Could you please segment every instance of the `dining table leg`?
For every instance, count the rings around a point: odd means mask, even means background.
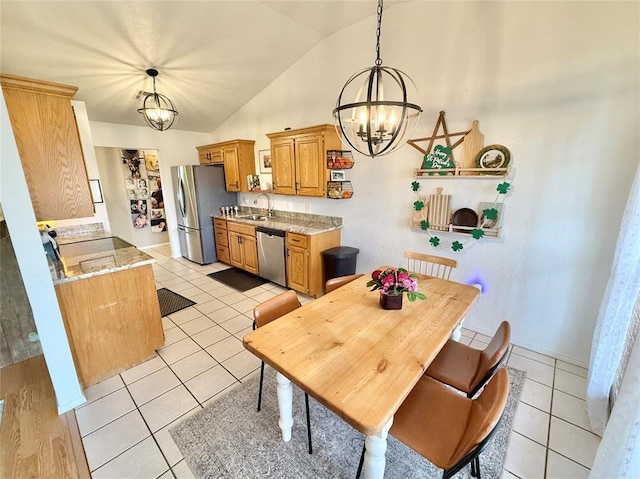
[[[365,479],[383,479],[386,462],[385,456],[387,448],[387,439],[389,430],[393,422],[393,416],[378,435],[367,435],[365,439],[365,451],[363,467]]]
[[[290,380],[279,372],[276,373],[277,385],[277,393],[279,412],[279,426],[282,432],[282,437],[285,442],[290,441],[292,436],[293,417],[292,416],[292,385]]]
[[[459,341],[461,337],[462,325],[464,321],[465,318],[463,318],[453,331],[451,335],[451,339],[457,341]]]

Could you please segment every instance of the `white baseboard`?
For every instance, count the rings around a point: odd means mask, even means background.
[[[540,347],[524,341],[514,340],[512,337],[511,344],[548,356],[564,361],[568,363],[588,369],[588,365],[582,361],[570,356]],[[495,334],[495,330],[488,330],[488,329],[476,326],[470,327],[463,323],[463,328],[491,337]]]
[[[62,404],[57,404],[58,415],[61,415],[87,402],[86,398],[83,393],[81,395],[73,399]]]

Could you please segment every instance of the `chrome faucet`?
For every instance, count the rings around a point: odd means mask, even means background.
[[[268,216],[271,217],[273,216],[273,211],[271,207],[269,194],[264,193],[260,193],[256,198],[254,201],[254,204],[257,204],[258,199],[262,196],[266,197],[267,198],[267,202]]]

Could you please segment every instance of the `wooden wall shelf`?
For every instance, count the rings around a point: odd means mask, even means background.
[[[455,167],[457,168],[443,169],[414,169],[414,178],[417,179],[487,179],[492,179],[509,176],[511,167],[489,169],[483,168],[467,168]]]
[[[471,231],[477,228],[475,227],[468,227],[450,224],[445,225],[431,225],[431,232],[436,235],[441,233],[461,236],[466,237],[472,237]],[[481,239],[496,239],[501,237],[502,227],[497,228],[482,228],[485,234]],[[421,229],[419,225],[412,225],[410,229],[420,231],[427,233],[427,231]],[[437,229],[438,227],[444,228],[446,229]]]

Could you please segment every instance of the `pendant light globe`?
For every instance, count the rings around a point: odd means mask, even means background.
[[[342,89],[338,98],[336,107],[333,112],[337,129],[341,131],[343,137],[353,149],[366,156],[375,157],[391,153],[404,145],[417,126],[422,109],[419,104],[419,94],[415,83],[403,72],[395,68],[382,66],[380,55],[380,40],[383,0],[378,0],[378,19],[376,33],[376,49],[377,57],[373,67],[360,70],[350,77]]]
[[[156,92],[155,78],[158,74],[157,69],[149,69],[145,71],[153,80],[153,93],[146,93],[141,100],[141,106],[137,110],[142,116],[148,126],[159,131],[163,131],[169,129],[173,124],[178,113],[174,105],[168,97]]]

